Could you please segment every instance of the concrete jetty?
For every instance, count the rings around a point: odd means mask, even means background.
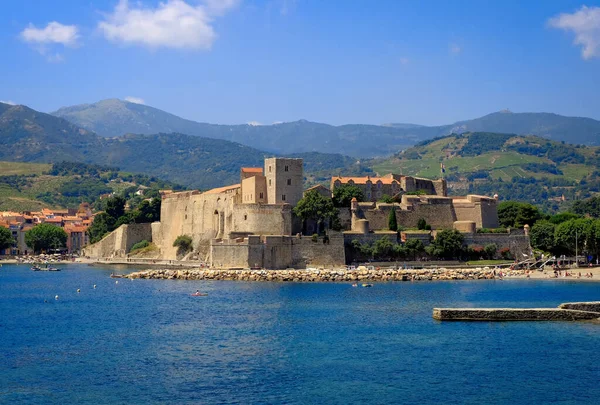
[[[566,321],[595,320],[600,319],[600,302],[583,302],[579,303],[568,303],[562,304],[557,308],[433,308],[433,318],[442,321]]]

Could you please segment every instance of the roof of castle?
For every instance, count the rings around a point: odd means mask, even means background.
[[[252,167],[242,167],[241,170],[242,172],[251,173],[262,173],[263,171],[263,169],[259,167],[260,168]]]
[[[223,193],[237,189],[238,189],[242,186],[239,184],[237,184],[233,185],[212,189],[203,193],[206,194],[218,194]]]
[[[372,183],[376,183],[380,182],[383,184],[399,184],[399,182],[393,178],[389,177],[372,177],[368,176],[364,177],[344,177],[338,176],[336,177],[332,177],[332,181],[336,181],[338,180],[342,183],[349,183],[351,180],[355,184],[366,184],[368,180]]]

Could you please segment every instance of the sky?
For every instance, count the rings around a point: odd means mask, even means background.
[[[600,119],[600,1],[540,0],[536,1],[280,0],[52,0],[5,0],[0,13],[0,101],[22,104],[47,113],[64,106],[91,103],[111,97],[146,104],[195,121],[228,124],[250,123],[265,124],[302,119],[336,125],[353,123],[380,124],[389,122],[440,125],[473,118],[504,109],[516,112],[547,112]]]

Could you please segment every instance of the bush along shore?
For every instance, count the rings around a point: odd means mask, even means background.
[[[462,280],[495,279],[506,277],[527,277],[527,270],[515,270],[502,273],[498,270],[487,268],[463,269],[431,269],[423,270],[359,269],[355,270],[337,269],[322,269],[316,270],[308,269],[268,270],[220,270],[198,269],[151,269],[130,273],[124,277],[132,279],[166,279],[189,280],[228,280],[251,281],[296,282],[315,282],[402,281],[435,280]]]

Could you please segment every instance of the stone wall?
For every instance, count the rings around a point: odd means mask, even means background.
[[[292,239],[293,244],[292,255],[292,267],[298,268],[315,267],[328,267],[341,266],[345,264],[344,237],[341,233],[333,232],[329,232],[329,244],[324,244],[321,237],[317,242],[313,242],[311,238],[304,237],[300,239],[296,238]]]
[[[171,245],[178,236],[185,235],[192,237],[194,249],[198,249],[200,245],[215,238],[227,239],[234,234],[291,235],[292,215],[290,206],[286,204],[269,205],[261,204],[239,204],[240,197],[238,189],[230,192],[212,194],[208,193],[188,192],[174,193],[163,199],[161,210],[161,225],[158,238],[154,240],[161,250],[162,257],[166,259],[176,259],[177,249]]]
[[[421,196],[403,195],[401,204],[391,204],[367,202],[358,204],[358,208],[356,212],[356,219],[367,219],[371,230],[382,230],[387,229],[390,210],[396,210],[397,224],[405,228],[415,228],[421,218],[435,229],[452,228],[455,221],[474,221],[477,228],[494,228],[498,227],[497,210],[497,203],[495,199],[471,195],[459,198],[453,198],[437,196]],[[348,209],[340,209],[340,219],[344,229],[353,229],[348,227],[352,217]]]
[[[153,241],[153,231],[152,224],[148,223],[143,224],[132,224],[122,225],[118,228],[109,234],[100,241],[83,249],[83,255],[95,258],[113,258],[115,257],[124,258],[133,245],[143,240]]]
[[[309,266],[340,266],[345,264],[343,235],[334,233],[330,237],[330,244],[324,244],[321,239],[317,242],[313,242],[311,238],[301,238],[286,236],[250,236],[246,238],[219,240],[213,240],[210,247],[211,251],[211,257],[210,262],[211,266],[219,268],[247,268],[254,267],[272,269],[283,269],[291,267],[302,268]]]
[[[529,236],[517,233],[505,234],[486,234],[478,233],[468,234],[464,234],[464,243],[468,246],[476,245],[484,247],[485,245],[492,244],[496,244],[499,250],[504,248],[508,248],[514,257],[518,259],[523,259],[527,257],[523,255],[529,255],[531,251]]]

